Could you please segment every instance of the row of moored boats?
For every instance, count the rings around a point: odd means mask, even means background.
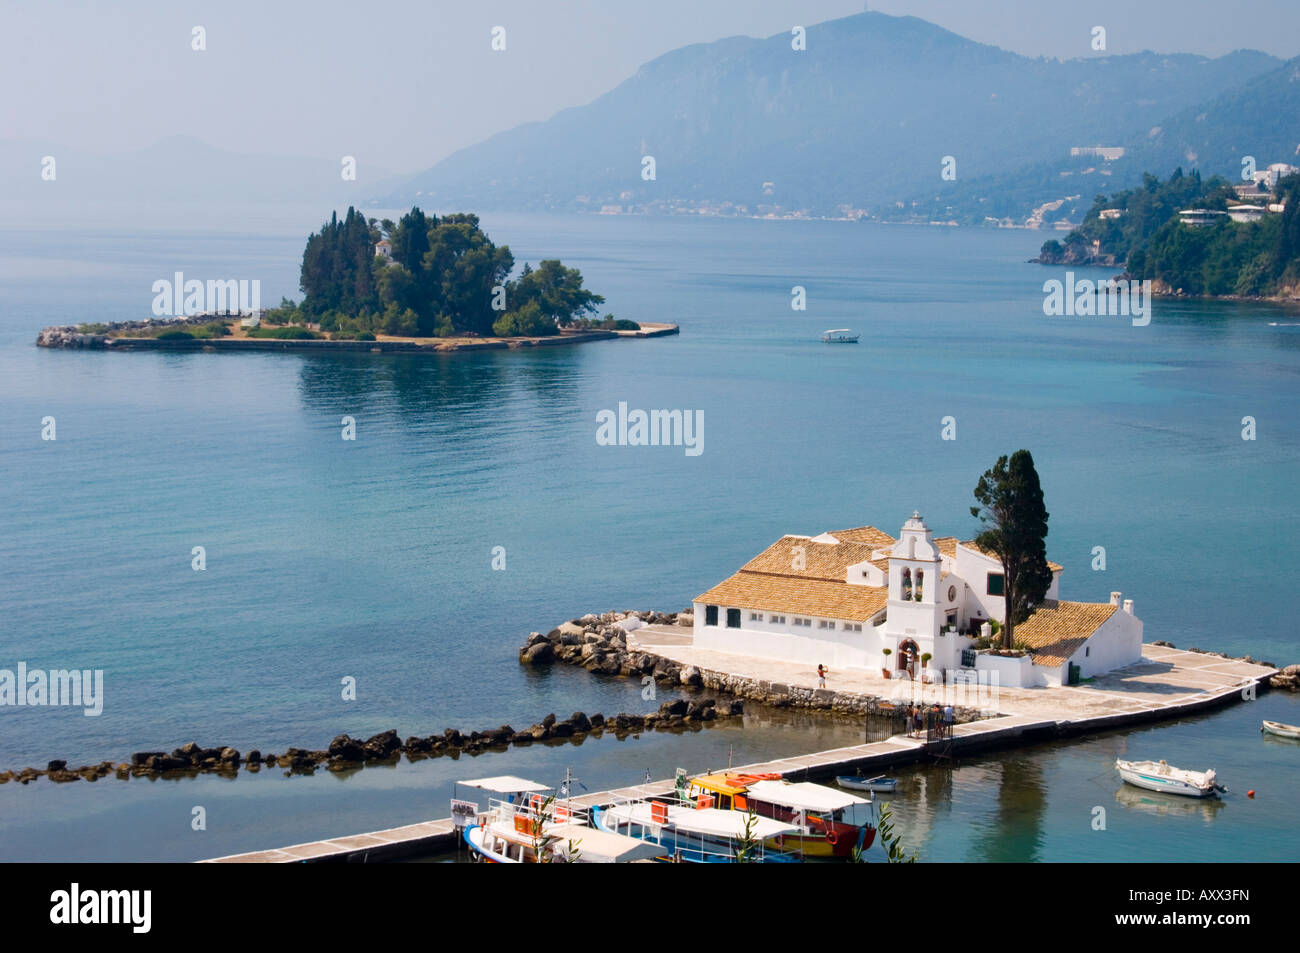
[[[476,803],[458,801],[472,809],[462,833],[474,859],[498,863],[570,862],[609,863],[644,861],[703,863],[760,862],[798,862],[811,858],[849,858],[871,847],[879,824],[874,793],[893,793],[897,782],[892,778],[839,776],[836,787],[784,780],[778,775],[727,771],[690,778],[679,768],[672,792],[620,799],[594,807],[573,802],[571,778],[558,789],[511,775],[461,782],[457,785],[486,793],[489,807],[481,812]],[[1163,761],[1115,761],[1124,782],[1146,790],[1199,798],[1213,797],[1226,790],[1213,770],[1195,771],[1176,768]],[[1300,741],[1300,727],[1265,720],[1262,732]]]
[[[799,862],[809,858],[847,858],[872,846],[878,823],[874,799],[817,783],[784,781],[779,775],[723,772],[689,778],[679,769],[674,791],[586,807],[567,796],[573,785],[568,781],[559,789],[512,776],[466,781],[459,784],[488,793],[488,808],[466,825],[463,836],[474,859],[499,863],[568,862],[607,863],[642,861],[701,863],[764,862]]]

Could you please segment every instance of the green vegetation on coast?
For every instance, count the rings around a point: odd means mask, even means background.
[[[1097,197],[1081,226],[1067,234],[1064,243],[1052,239],[1043,244],[1038,261],[1048,264],[1123,265],[1131,279],[1150,279],[1157,288],[1192,295],[1227,296],[1272,296],[1293,294],[1300,283],[1300,175],[1282,179],[1267,202],[1284,205],[1283,211],[1264,214],[1256,221],[1235,222],[1226,214],[1214,215],[1214,224],[1192,225],[1180,220],[1178,211],[1197,209],[1223,213],[1240,202],[1230,183],[1219,177],[1203,181],[1197,172],[1185,176],[1180,168],[1164,183],[1148,173],[1139,188]]]

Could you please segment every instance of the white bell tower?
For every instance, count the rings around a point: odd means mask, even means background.
[[[934,640],[938,633],[942,614],[938,601],[941,570],[941,554],[919,512],[914,511],[913,515],[902,527],[899,539],[890,552],[886,633],[895,640],[914,639],[921,651],[933,653]]]

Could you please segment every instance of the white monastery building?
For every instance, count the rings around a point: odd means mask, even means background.
[[[992,620],[1004,621],[1003,571],[999,558],[955,537],[935,537],[917,512],[902,527],[897,539],[870,525],[808,537],[785,535],[726,580],[694,599],[694,643],[695,647],[844,669],[883,670],[891,677],[949,681],[962,673],[996,672],[996,684],[1011,687],[1062,685],[1140,662],[1143,626],[1133,611],[1133,602],[1112,591],[1109,604],[1060,601],[1058,589],[1063,567],[1049,562],[1054,577],[1044,598],[1026,621],[1015,626],[1013,638],[1029,652],[1016,658],[973,649],[975,638],[990,631]]]

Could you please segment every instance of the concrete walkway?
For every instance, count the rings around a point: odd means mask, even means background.
[[[1027,689],[998,688],[987,698],[989,718],[955,726],[947,753],[957,756],[1059,735],[1109,730],[1145,721],[1177,717],[1244,698],[1244,689],[1277,672],[1269,667],[1157,646],[1143,645],[1143,662],[1079,686]],[[317,862],[333,860],[390,860],[454,849],[457,832],[449,818],[386,830],[218,858],[207,862]],[[735,772],[779,774],[790,779],[831,779],[838,774],[870,774],[925,759],[945,745],[900,735],[881,741],[736,767]],[[814,667],[694,648],[690,630],[667,626],[647,626],[633,632],[628,646],[704,669],[811,689],[818,685]],[[872,672],[833,672],[827,679],[827,689],[912,701],[920,690],[939,694],[923,696],[927,703],[952,687],[884,679]],[[574,798],[573,803],[588,807],[671,792],[675,781],[667,779]]]

